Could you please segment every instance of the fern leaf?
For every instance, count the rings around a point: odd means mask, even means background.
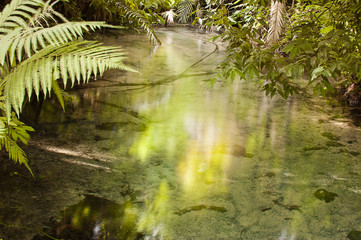
[[[284,16],[286,12],[285,10],[286,4],[285,0],[277,1],[279,0],[273,0],[271,4],[271,7],[270,12],[271,16],[269,25],[270,25],[267,37],[267,41],[270,45],[275,44],[279,40],[282,33],[282,31],[284,23]]]
[[[37,35],[33,37],[36,37],[42,48],[45,48],[46,46],[44,39],[42,35]]]
[[[41,0],[12,0],[10,4],[6,5],[3,10],[0,14],[0,28],[4,26],[10,26],[6,24],[10,22],[13,23],[11,24],[16,23],[16,21],[20,19],[15,19],[12,17],[16,16],[15,14],[19,15],[19,12],[27,13],[26,6],[31,6],[34,8],[38,8],[43,6],[44,2]],[[19,26],[19,23],[14,26]],[[25,13],[24,16],[26,16]],[[15,21],[15,22],[12,21],[16,20]],[[25,5],[25,10],[24,8]]]
[[[23,81],[19,81],[17,86],[16,86],[19,90],[17,96],[17,102],[19,102],[19,113],[21,112],[23,104],[22,103],[25,98],[26,87],[25,84],[27,82]],[[22,76],[26,76],[26,74],[27,66],[23,67],[25,68],[21,68],[21,70],[16,73],[18,73],[16,77],[20,77],[21,78]]]
[[[179,17],[179,21],[182,23],[186,23],[187,22],[190,15],[192,14],[193,10],[193,1],[191,0],[184,0],[179,3],[177,13]]]
[[[16,47],[21,39],[19,38],[17,38],[10,47],[8,54],[9,56],[10,61],[10,65],[13,65],[14,61],[15,63],[16,57]]]
[[[106,68],[106,63],[103,61],[99,59],[98,61],[98,65],[97,63],[98,67],[100,76],[102,76]]]
[[[50,3],[53,1],[51,0],[49,0],[43,4],[41,9],[35,14],[34,13],[32,21],[37,22],[38,25],[42,26],[41,22],[45,23],[49,28],[49,25],[48,20],[50,20],[55,23],[57,23],[57,20],[52,16],[54,15],[59,17],[62,21],[67,22],[67,21],[64,16],[63,16],[59,13],[53,9],[53,5],[57,3],[58,1],[53,2],[55,3]]]
[[[53,74],[52,79],[56,80],[60,79],[61,75],[59,67],[60,65],[60,61],[59,63],[58,58],[56,58],[53,62]]]
[[[59,44],[60,42],[59,46],[61,44],[65,44],[67,41],[68,43],[66,35],[61,31],[59,29],[55,29],[53,33],[54,34],[54,38],[58,41]]]
[[[66,57],[64,56],[60,56],[58,62],[59,60],[59,67],[61,71],[61,77],[63,80],[64,88],[66,88],[67,84],[68,77],[68,73],[66,65]]]
[[[32,45],[31,43],[31,39],[21,38],[25,40],[24,43],[25,52],[29,58],[32,54],[32,50],[31,49]],[[19,58],[18,58],[20,62],[23,59]],[[14,47],[18,47],[18,46],[15,45]],[[19,47],[20,47],[22,48],[21,44]],[[21,49],[18,50],[21,51]],[[14,43],[13,44],[14,46]]]
[[[78,79],[78,84],[80,84],[81,76],[81,68],[80,63],[81,65],[79,55],[75,54],[74,57],[74,64],[73,68],[75,69],[75,74],[77,81]]]
[[[31,41],[33,51],[37,51],[38,49],[38,41],[37,37],[31,36],[33,37],[29,38]],[[21,51],[21,46],[18,46],[19,49],[20,47],[19,51]],[[21,61],[21,57],[20,60],[18,61]]]
[[[52,58],[46,58],[45,65],[44,65],[45,67],[46,89],[42,90],[45,92],[47,91],[49,94],[50,97],[52,86],[52,81],[48,81],[50,80],[48,79],[53,80],[54,68],[53,63],[54,65],[54,62]]]
[[[17,57],[18,61],[21,61],[23,53],[23,47],[25,43],[25,39],[23,38],[21,38],[17,45],[14,45],[14,48],[17,48]]]
[[[0,52],[0,65],[4,65],[6,57],[11,46],[14,40],[15,36],[19,35],[21,32],[21,30],[15,30],[0,38],[0,47],[1,45]]]
[[[25,76],[29,76],[28,77],[24,79],[28,97],[30,102],[30,98],[32,94],[33,88],[33,81],[32,70],[34,62],[30,62],[26,67],[26,72]]]
[[[55,80],[53,80],[52,83],[52,88],[59,102],[62,107],[63,111],[65,111],[65,105],[63,95],[63,91],[60,87],[57,81]]]
[[[33,88],[37,97],[37,99],[39,99],[40,91],[40,79],[39,72],[33,70],[31,75],[28,76],[32,76],[32,82]],[[40,61],[36,60],[33,65],[33,69],[39,69],[39,62]],[[33,94],[31,93],[33,92],[28,90],[28,93]],[[31,95],[29,95],[29,100],[31,97]]]
[[[67,63],[68,63],[67,67],[68,71],[71,81],[72,87],[74,86],[76,78],[75,75],[75,71],[73,67],[74,66],[73,59],[73,55],[69,54],[67,57]]]
[[[131,68],[124,65],[122,62],[124,58],[122,50],[116,47],[107,47],[91,42],[84,41],[80,42],[69,43],[64,46],[50,46],[39,51],[31,57],[13,68],[10,74],[3,79],[4,87],[5,106],[6,110],[6,116],[10,119],[11,107],[19,115],[25,96],[25,89],[27,89],[27,94],[30,99],[32,92],[29,88],[32,87],[38,98],[41,90],[46,97],[51,91],[55,74],[56,76],[62,75],[65,86],[68,76],[73,86],[76,80],[78,83],[85,82],[89,79],[89,71],[93,74],[98,74],[102,75],[104,71],[110,68],[116,68],[131,71],[136,71]],[[32,78],[32,84],[30,84],[28,78]],[[58,72],[60,67],[60,74]],[[84,78],[85,74],[88,76]],[[85,73],[87,69],[87,75]],[[88,58],[88,60],[83,60]]]
[[[4,147],[5,145],[5,149],[9,154],[9,159],[13,160],[15,163],[24,164],[26,168],[30,171],[30,173],[34,176],[28,164],[28,160],[24,151],[19,147],[15,141],[8,136],[5,137],[0,139],[0,151],[3,145]]]
[[[20,10],[25,13],[29,13],[33,14],[33,15],[37,13],[37,10],[32,7],[30,7],[26,5],[21,5],[16,9]]]
[[[85,78],[87,82],[88,82],[92,74],[92,72],[95,76],[95,80],[96,79],[96,75],[92,70],[92,59],[90,57],[86,56],[85,59],[84,66],[82,67],[86,68],[86,78]]]
[[[147,18],[147,17],[146,13],[142,10],[132,10],[130,7],[123,3],[119,2],[118,1],[118,6],[125,12],[125,16],[129,18],[128,19],[138,23],[147,33],[150,37],[152,41],[155,41],[158,45],[162,45],[161,41],[160,40],[155,33],[153,28],[152,27],[151,23]]]
[[[92,71],[93,72],[95,76],[95,80],[97,78],[98,72],[98,67],[97,63],[98,64],[96,59],[94,58],[89,57],[91,60],[91,66],[92,68],[90,70],[90,75]]]
[[[48,97],[47,96],[48,91],[47,90],[47,82],[50,80],[51,82],[51,79],[49,79],[47,78],[46,65],[46,58],[43,58],[39,59],[39,69],[40,75],[39,73],[40,79],[40,83],[42,91],[44,94],[44,98]]]
[[[81,77],[85,80],[83,81],[88,82],[89,77],[88,79],[87,75],[88,77],[87,70],[87,58],[85,56],[81,56],[80,59],[81,73]]]

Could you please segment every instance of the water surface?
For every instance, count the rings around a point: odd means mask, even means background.
[[[359,239],[361,228],[361,139],[360,128],[354,126],[348,117],[347,110],[323,99],[307,97],[286,100],[276,97],[272,99],[259,92],[253,84],[237,81],[230,83],[217,83],[214,88],[208,88],[206,82],[224,56],[223,45],[207,42],[208,35],[184,27],[158,31],[163,46],[152,46],[146,36],[130,34],[109,36],[104,39],[105,43],[123,46],[128,53],[128,64],[140,71],[140,74],[111,70],[103,78],[69,91],[67,109],[64,114],[54,100],[45,102],[39,117],[39,129],[28,151],[37,178],[33,179],[18,168],[4,170],[1,178],[0,220],[4,225],[0,227],[0,237],[7,239],[51,239],[44,234],[61,239]]]

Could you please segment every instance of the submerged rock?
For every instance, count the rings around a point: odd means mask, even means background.
[[[360,155],[360,152],[352,151],[350,152],[349,152],[352,156],[356,156]]]
[[[232,150],[232,153],[231,153],[233,156],[240,157],[252,158],[254,155],[251,153],[246,152],[246,151],[245,147],[239,145],[235,145]]]
[[[136,227],[136,223],[138,216],[134,213],[130,219],[124,217],[129,215],[128,211],[132,206],[130,202],[125,202],[122,204],[103,198],[98,197],[94,195],[85,195],[85,197],[82,201],[63,210],[59,215],[63,218],[56,221],[53,217],[46,225],[46,230],[40,234],[36,235],[32,240],[46,240],[50,239],[49,236],[55,236],[51,239],[75,240],[96,239],[144,239],[144,233],[138,231]]]
[[[267,177],[272,178],[270,177],[274,177],[277,175],[273,172],[268,172],[264,175]]]
[[[332,141],[336,141],[340,140],[340,138],[336,136],[331,133],[327,132],[325,132],[321,134],[323,136],[327,138]]]
[[[352,230],[347,236],[347,238],[349,238],[351,240],[360,240],[361,238],[361,231]]]
[[[315,146],[309,147],[305,147],[304,146],[303,151],[313,151],[317,150],[328,149],[324,146],[320,146],[319,145]]]
[[[250,153],[245,153],[244,152],[243,157],[249,158],[252,158],[254,155]]]
[[[318,189],[314,194],[314,195],[317,199],[325,201],[327,203],[331,202],[331,201],[335,200],[335,197],[339,196],[335,193],[329,192],[326,190],[322,189]]]
[[[197,211],[205,209],[206,210],[213,210],[219,212],[224,212],[228,211],[223,207],[219,206],[214,206],[202,204],[201,205],[197,205],[181,209],[173,213],[180,216],[184,214],[188,213],[192,211]]]
[[[344,145],[336,141],[328,141],[326,144],[326,146],[331,147],[340,147],[344,146]]]

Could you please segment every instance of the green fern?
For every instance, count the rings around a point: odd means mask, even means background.
[[[28,164],[28,160],[24,151],[18,146],[17,141],[20,140],[23,144],[27,144],[30,138],[29,131],[34,131],[34,129],[28,126],[21,122],[13,115],[11,120],[8,124],[6,117],[0,117],[0,151],[4,147],[9,154],[9,159],[13,160],[15,163],[24,164],[29,170],[32,174],[31,170]]]
[[[177,13],[179,17],[179,21],[182,23],[187,23],[189,17],[192,15],[193,11],[193,0],[184,0],[179,3]]]
[[[59,46],[50,46],[39,51],[35,54],[12,69],[11,73],[3,80],[6,83],[4,88],[5,104],[8,117],[12,107],[18,115],[21,111],[26,94],[30,100],[33,90],[38,98],[41,91],[44,93],[45,97],[51,93],[53,80],[62,78],[65,88],[69,77],[72,85],[76,83],[87,83],[91,75],[103,74],[105,70],[112,68],[135,71],[129,67],[125,66],[122,62],[124,58],[124,54],[119,48],[103,46],[94,42],[89,42],[84,41],[80,42],[73,42]]]
[[[136,9],[132,9],[127,5],[121,2],[118,3],[119,8],[123,11],[128,20],[130,20],[135,22],[140,26],[147,32],[151,39],[153,41],[160,45],[162,44],[160,40],[155,33],[151,23],[148,18],[147,14],[142,10]]]
[[[74,40],[82,36],[86,32],[93,31],[102,27],[112,27],[102,22],[70,22],[66,23],[62,23],[50,28],[43,28],[39,27],[23,29],[24,28],[17,28],[3,37],[0,37],[0,46],[3,46],[0,50],[0,65],[3,65],[8,55],[12,65],[16,59],[15,54],[18,61],[23,61],[23,53],[24,51],[29,58],[35,52],[42,48],[46,48],[48,45],[57,46],[61,46],[61,45]]]
[[[64,109],[64,101],[62,97],[62,90],[59,86],[58,80],[62,80],[64,87],[69,81],[72,86],[76,83],[87,83],[91,76],[103,75],[104,71],[111,68],[132,71],[136,71],[123,64],[124,52],[118,47],[103,46],[99,43],[88,41],[76,41],[85,33],[103,27],[112,27],[102,22],[69,22],[59,13],[53,10],[53,6],[58,0],[45,2],[41,0],[14,0],[6,6],[0,14],[0,138],[0,150],[4,148],[9,154],[9,158],[29,168],[28,161],[24,152],[16,143],[20,141],[26,144],[30,138],[28,132],[34,130],[18,120],[16,116],[20,116],[25,98],[30,99],[34,93],[39,98],[41,92],[46,98],[53,91]],[[60,19],[63,23],[58,24],[56,19]]]
[[[26,27],[27,25],[27,20],[31,21],[32,17],[31,13],[34,14],[36,13],[38,8],[44,6],[44,2],[41,0],[13,0],[10,4],[6,5],[2,12],[0,14],[0,26],[3,26],[12,28],[13,27],[21,26]],[[0,31],[4,30],[0,27]]]
[[[9,159],[13,160],[16,163],[20,164],[24,164],[29,170],[31,173],[31,170],[28,164],[28,160],[24,151],[17,145],[16,141],[15,141],[8,136],[5,137],[0,139],[0,150],[2,150],[2,147],[5,146],[5,150],[9,153]]]

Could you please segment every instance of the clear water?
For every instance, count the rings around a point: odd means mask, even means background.
[[[128,64],[139,70],[140,74],[109,70],[102,79],[70,91],[67,110],[64,114],[54,100],[45,102],[39,118],[40,130],[28,150],[37,179],[33,179],[16,169],[3,173],[1,179],[0,220],[4,225],[0,226],[0,239],[51,239],[44,234],[63,239],[360,239],[361,223],[361,130],[348,119],[346,110],[321,98],[292,98],[287,101],[277,97],[271,99],[258,91],[254,84],[237,81],[230,83],[217,83],[214,88],[208,88],[205,80],[209,79],[214,69],[224,56],[222,44],[215,53],[216,45],[206,41],[209,36],[190,29],[158,30],[163,46],[153,47],[146,36],[129,34],[104,37],[105,43],[123,46],[128,53]]]

